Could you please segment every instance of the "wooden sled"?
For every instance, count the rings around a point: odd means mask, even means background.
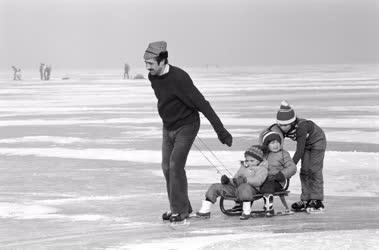
[[[240,204],[240,200],[239,202],[236,197],[226,196],[227,195],[222,195],[219,202],[220,208],[222,212],[226,215],[231,216],[240,216],[242,213],[242,206],[243,205],[239,206],[237,205]],[[285,211],[289,211],[289,208],[285,198],[290,192],[288,189],[290,181],[287,178],[285,185],[285,186],[282,191],[271,194],[275,197],[275,196],[279,196],[280,199],[285,209]],[[251,201],[252,202],[259,199],[263,198],[263,194],[256,194]],[[264,213],[264,210],[253,210],[251,214],[255,214]],[[228,205],[226,201],[231,201]]]

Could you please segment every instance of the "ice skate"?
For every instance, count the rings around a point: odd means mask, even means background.
[[[299,201],[295,203],[292,204],[291,207],[294,212],[301,212],[306,210],[308,203],[309,202],[305,201],[301,200],[302,201]]]
[[[324,206],[321,200],[311,200],[308,205],[305,212],[314,214],[319,213],[323,213],[324,211]]]

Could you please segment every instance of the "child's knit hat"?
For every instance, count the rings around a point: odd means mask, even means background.
[[[262,150],[260,145],[253,145],[247,149],[244,154],[246,158],[247,154],[248,155],[252,157],[253,157],[261,162],[262,160],[263,162],[264,154]]]
[[[296,116],[295,112],[287,101],[283,100],[281,103],[280,109],[278,110],[277,115],[277,124],[282,125],[286,125],[290,124],[296,120]]]
[[[262,144],[263,146],[268,147],[269,143],[274,140],[277,140],[280,144],[282,143],[282,139],[280,135],[276,132],[273,131],[269,131],[267,132],[263,135]]]

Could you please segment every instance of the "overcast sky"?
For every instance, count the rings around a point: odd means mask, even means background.
[[[7,69],[14,64],[24,68],[36,68],[40,62],[51,63],[53,67],[74,69],[89,68],[116,68],[126,62],[135,67],[144,67],[142,55],[150,41],[164,40],[168,42],[169,59],[172,64],[180,66],[228,65],[271,65],[294,64],[345,63],[368,63],[379,62],[379,0],[207,0],[43,0],[0,0],[0,68]]]

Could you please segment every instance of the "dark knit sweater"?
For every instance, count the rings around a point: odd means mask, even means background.
[[[225,130],[223,125],[215,112],[209,103],[194,85],[190,77],[186,72],[179,68],[171,65],[169,65],[169,72],[160,76],[154,76],[150,74],[148,76],[152,87],[158,100],[158,104],[157,105],[159,114],[162,119],[164,127],[169,130],[175,130],[183,125],[192,123],[199,119],[198,111],[202,112],[204,115],[210,122],[219,137],[223,137]]]

